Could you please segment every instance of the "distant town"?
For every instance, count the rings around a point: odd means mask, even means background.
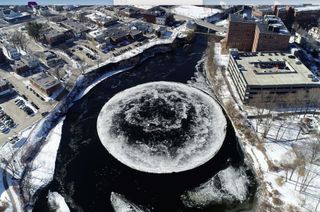
[[[243,151],[250,161],[259,181],[262,198],[259,211],[320,211],[320,115],[320,5],[272,5],[250,6],[237,5],[195,6],[113,6],[38,5],[35,1],[27,5],[0,6],[0,156],[1,160],[0,211],[24,211],[33,206],[22,190],[26,189],[21,184],[25,172],[34,170],[28,166],[35,158],[75,101],[80,99],[93,86],[111,73],[131,68],[156,54],[170,51],[180,44],[185,48],[191,45],[196,35],[208,36],[208,48],[206,52],[206,76],[216,98],[223,107],[235,126]],[[14,179],[7,179],[5,172],[10,173]],[[43,186],[38,182],[35,191]],[[25,158],[17,166],[17,159]]]

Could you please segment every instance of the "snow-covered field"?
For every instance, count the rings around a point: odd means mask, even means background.
[[[265,152],[267,159],[272,162],[275,166],[279,168],[279,172],[274,170],[264,169],[264,176],[267,182],[271,182],[270,186],[274,189],[277,189],[280,193],[281,200],[282,200],[287,204],[292,204],[304,210],[314,211],[320,198],[320,165],[315,162],[310,163],[313,150],[314,151],[318,151],[316,158],[320,159],[319,152],[319,145],[318,150],[312,145],[320,142],[319,141],[315,134],[305,134],[301,131],[300,126],[301,120],[304,115],[296,115],[287,117],[281,120],[276,119],[272,121],[270,130],[269,130],[265,139],[261,137],[267,125],[263,120],[258,126],[258,134],[264,142]],[[285,180],[287,177],[287,181],[282,185],[278,184],[277,180],[281,179]],[[256,130],[257,128],[256,119],[250,121]],[[294,164],[299,160],[306,164]],[[311,115],[306,115],[306,117],[314,118],[318,118]],[[309,183],[309,185],[304,189],[304,184]]]
[[[221,10],[217,9],[204,7],[189,5],[180,5],[182,6],[177,6],[170,11],[175,14],[185,16],[194,19],[200,19],[209,17],[221,12],[222,12]]]

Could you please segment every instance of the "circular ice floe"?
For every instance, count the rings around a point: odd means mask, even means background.
[[[184,84],[169,82],[153,82],[136,86],[123,91],[117,94],[113,97],[105,104],[100,112],[97,123],[97,129],[99,137],[103,145],[111,155],[124,164],[134,169],[151,173],[168,173],[186,171],[197,167],[205,163],[213,157],[218,151],[222,145],[226,134],[226,120],[220,106],[212,97],[197,89]]]

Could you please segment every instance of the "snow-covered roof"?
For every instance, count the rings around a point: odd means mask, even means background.
[[[202,7],[198,6],[188,5],[180,5],[182,6],[178,6],[172,9],[171,12],[176,14],[185,16],[196,19],[200,19],[209,17],[221,12],[222,12],[222,10],[213,8]]]
[[[295,10],[296,12],[307,11],[320,10],[320,5],[310,5],[306,6],[303,6],[295,7]]]

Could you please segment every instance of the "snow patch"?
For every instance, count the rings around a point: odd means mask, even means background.
[[[48,203],[50,211],[57,212],[70,212],[70,210],[67,205],[63,197],[57,192],[53,192],[49,191],[47,198],[48,198]]]
[[[219,172],[213,177],[209,180],[198,187],[190,191],[185,192],[181,197],[183,204],[188,207],[192,207],[203,208],[215,204],[219,204],[227,202],[231,203],[236,201],[243,202],[247,197],[249,180],[247,176],[243,167],[237,169],[231,166]]]
[[[221,12],[223,12],[219,9],[217,9],[204,7],[189,5],[180,5],[182,6],[177,6],[170,11],[176,14],[184,16],[195,19],[200,19],[209,17]]]
[[[125,198],[124,196],[114,192],[111,192],[111,194],[110,198],[111,204],[115,212],[143,212],[145,211],[130,201]]]
[[[51,132],[48,137],[46,142],[41,149],[35,158],[31,166],[31,171],[29,174],[30,183],[32,186],[32,193],[37,192],[35,191],[44,186],[45,186],[52,180],[55,168],[55,164],[57,153],[60,143],[63,123],[64,117],[56,126]]]

